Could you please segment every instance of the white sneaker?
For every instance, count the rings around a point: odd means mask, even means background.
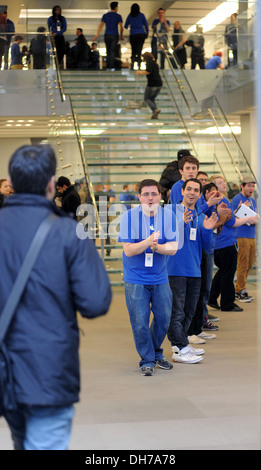
[[[194,348],[192,346],[188,345],[189,348],[191,353],[194,355],[200,356],[204,354],[205,352],[205,350],[204,349]]]
[[[188,336],[188,340],[190,344],[202,344],[206,343],[205,339],[201,338],[196,335],[190,335],[192,336]]]
[[[180,350],[177,346],[173,346],[172,349],[173,352],[172,357],[173,362],[188,363],[195,363],[199,362],[203,359],[202,356],[195,355],[191,353],[190,346],[185,347]]]
[[[205,340],[211,339],[215,339],[216,337],[216,335],[208,332],[203,331],[197,336]]]

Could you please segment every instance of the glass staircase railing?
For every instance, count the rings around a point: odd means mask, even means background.
[[[177,92],[177,97],[175,98],[176,106],[182,116],[184,123],[189,130],[190,137],[200,161],[205,158],[204,155],[212,155],[216,162],[218,167],[222,169],[225,179],[229,186],[233,183],[240,187],[240,183],[245,175],[251,175],[256,179],[251,167],[224,113],[216,96],[211,94],[207,99],[201,101],[197,100],[191,84],[185,71],[181,69],[175,55],[170,54],[171,48],[169,42],[167,48],[161,43],[158,35],[158,40],[169,66],[169,70],[162,71],[167,85],[173,93]],[[244,80],[245,74],[245,70],[237,70],[237,77],[243,75],[242,79]],[[225,76],[229,76],[231,72],[224,71]],[[204,145],[202,145],[202,136],[204,140]]]
[[[191,106],[188,107],[184,99],[180,97],[180,83],[175,80],[171,71],[164,71],[164,85],[157,99],[161,111],[159,120],[151,120],[148,108],[141,106],[146,80],[143,76],[136,79],[135,71],[124,70],[115,72],[97,71],[62,71],[62,81],[65,94],[70,97],[73,108],[77,115],[86,161],[89,169],[91,181],[96,194],[103,194],[104,186],[108,185],[114,192],[116,202],[120,205],[120,197],[124,185],[128,185],[130,192],[134,191],[135,184],[147,177],[153,177],[158,181],[165,166],[177,157],[177,151],[182,148],[189,148],[199,159],[201,169],[211,175],[220,172],[220,144],[222,140],[219,135],[210,137],[204,133],[213,123],[213,119],[209,112],[202,111],[201,105],[191,100]],[[122,284],[121,257],[122,249],[115,236],[110,245],[105,244],[105,262],[113,284]],[[231,161],[227,163],[234,176],[234,166]],[[117,219],[117,215],[110,214],[111,219]],[[137,102],[137,107],[133,107],[133,102]],[[224,172],[228,176],[228,168]]]

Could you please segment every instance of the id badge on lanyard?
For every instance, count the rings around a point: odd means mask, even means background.
[[[145,267],[153,267],[153,253],[145,253]]]
[[[192,227],[191,229],[190,227],[190,240],[195,241],[196,241],[196,235],[197,229]]]
[[[196,241],[197,234],[198,220],[198,216],[197,211],[195,211],[196,213],[196,228],[190,226],[189,240],[194,241]]]

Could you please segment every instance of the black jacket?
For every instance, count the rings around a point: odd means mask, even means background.
[[[87,68],[89,61],[90,63],[90,55],[91,51],[90,47],[87,43],[85,36],[81,33],[77,38],[76,50],[75,57],[76,67],[79,66],[86,66]]]
[[[159,181],[159,183],[161,186],[162,196],[166,204],[168,201],[167,192],[172,189],[173,184],[180,180],[181,179],[181,175],[178,168],[178,160],[177,160],[170,162],[163,171],[163,172]]]
[[[80,197],[78,193],[74,188],[74,186],[69,186],[62,194],[62,209],[67,213],[75,218],[76,218],[76,214],[77,208],[81,203]]]
[[[15,389],[18,402],[26,404],[49,406],[66,406],[78,401],[80,384],[78,351],[79,343],[79,333],[76,315],[78,311],[83,317],[92,318],[106,314],[111,300],[111,291],[108,277],[92,240],[86,239],[82,240],[77,237],[76,232],[77,223],[44,197],[30,194],[16,194],[8,198],[0,213],[0,253],[1,265],[0,288],[0,313],[2,311],[33,237],[41,222],[51,210],[60,215],[54,223],[35,264],[6,338],[6,344],[11,357],[15,382]]]

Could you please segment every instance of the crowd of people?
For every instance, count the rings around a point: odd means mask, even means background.
[[[142,59],[142,49],[145,41],[149,36],[149,24],[145,16],[140,10],[139,4],[135,3],[131,5],[130,12],[124,22],[121,14],[118,13],[119,7],[118,2],[111,2],[109,11],[102,16],[99,26],[90,46],[80,27],[76,29],[76,36],[73,47],[65,37],[67,29],[67,21],[59,5],[55,5],[52,10],[52,14],[47,21],[47,28],[52,35],[57,53],[58,62],[60,67],[64,67],[64,57],[66,57],[66,68],[97,69],[101,68],[97,39],[104,28],[104,40],[106,48],[106,68],[111,70],[121,68],[121,43],[124,39],[124,30],[129,30],[129,40],[131,47],[130,69],[134,69],[135,62],[140,70]],[[221,64],[222,51],[215,51],[212,58],[206,58],[204,47],[205,41],[202,25],[196,24],[196,30],[193,34],[187,35],[179,20],[174,21],[173,30],[170,22],[166,17],[164,8],[158,8],[157,17],[151,23],[151,53],[155,60],[159,60],[160,69],[164,69],[165,59],[168,54],[172,65],[175,69],[178,63],[180,68],[184,68],[187,61],[187,51],[190,47],[191,69],[195,69],[198,65],[199,69],[219,69],[224,68]],[[37,36],[29,46],[23,46],[21,51],[19,45],[24,38],[20,35],[16,35],[11,50],[11,68],[17,69],[22,67],[22,60],[25,55],[28,63],[33,56],[34,68],[43,68],[50,63],[50,52],[51,46],[45,34],[39,35],[39,42]],[[227,66],[235,66],[238,62],[238,34],[244,35],[244,29],[238,22],[238,13],[233,13],[230,18],[230,23],[225,27],[224,37],[228,55]],[[4,68],[8,69],[8,55],[12,38],[15,34],[15,27],[13,22],[7,18],[7,12],[5,8],[0,11],[0,65],[4,56]],[[46,27],[39,26],[37,33],[46,33]],[[172,55],[169,54],[170,44],[172,48]],[[39,60],[38,55],[42,56]]]
[[[235,302],[251,302],[254,298],[247,292],[247,277],[255,262],[256,246],[257,203],[253,197],[256,183],[252,176],[243,179],[238,193],[229,201],[227,194],[227,185],[222,175],[209,176],[206,172],[200,170],[198,160],[185,148],[177,153],[177,159],[167,165],[159,181],[147,180],[137,184],[135,189],[128,184],[123,185],[123,189],[119,196],[119,201],[125,205],[126,212],[121,219],[119,238],[123,245],[123,269],[126,293],[126,301],[137,349],[140,356],[140,366],[142,375],[153,375],[155,366],[161,361],[164,368],[168,368],[160,346],[165,331],[171,343],[174,362],[196,363],[202,360],[204,350],[193,347],[216,337],[218,317],[214,316],[208,311],[209,307],[226,312],[239,312],[244,309]],[[55,203],[77,221],[77,209],[80,204],[91,201],[85,195],[83,200],[68,178],[61,176],[56,183]],[[150,294],[146,290],[148,285],[157,286],[159,284],[169,284],[172,300],[171,312],[167,304],[165,313],[160,299],[161,308],[159,313],[153,296],[154,286]],[[116,203],[116,194],[110,185],[94,187],[97,206],[100,196],[106,196],[108,207]],[[2,203],[11,193],[10,183],[6,180],[0,180],[0,194]],[[162,321],[165,326],[160,326],[157,334],[151,326],[149,334],[149,313],[152,309],[156,325]],[[253,214],[239,217],[236,212],[242,206],[252,208]],[[138,306],[137,294],[142,306],[147,302],[147,312],[144,317]],[[110,236],[106,234],[107,256],[110,256]],[[168,299],[168,289],[165,285],[163,296]],[[160,298],[161,287],[158,287],[156,299]],[[154,360],[152,345],[155,341]],[[168,246],[174,253],[168,253]],[[138,295],[136,289],[143,289]],[[137,321],[141,314],[143,320]],[[167,318],[169,323],[166,329]]]
[[[226,312],[240,312],[244,309],[234,301],[251,302],[253,298],[247,291],[247,277],[255,262],[256,248],[256,225],[259,219],[256,202],[253,198],[256,182],[252,176],[242,179],[239,193],[230,201],[227,197],[226,183],[222,175],[210,176],[199,168],[199,161],[186,150],[180,150],[178,154],[178,160],[170,163],[163,173],[159,183],[151,179],[144,180],[139,184],[138,195],[141,204],[124,213],[120,224],[119,239],[123,246],[123,279],[125,283],[125,295],[136,348],[140,358],[140,374],[147,376],[153,376],[156,366],[165,369],[171,369],[174,365],[166,360],[161,346],[166,334],[171,344],[172,352],[172,361],[187,364],[197,363],[203,360],[204,349],[194,347],[216,338],[218,316],[209,313],[209,307]],[[252,208],[253,213],[237,215],[241,206]],[[149,324],[151,311],[153,315],[153,322]],[[164,205],[159,204],[163,195]],[[236,285],[234,280],[236,273]]]
[[[250,175],[241,181],[240,192],[230,201],[227,197],[227,187],[222,175],[209,175],[199,169],[199,161],[185,149],[181,149],[176,162],[171,162],[163,172],[159,182],[148,177],[137,184],[135,190],[129,185],[124,185],[119,200],[126,205],[120,220],[118,238],[123,248],[122,260],[126,303],[139,360],[139,368],[141,376],[154,376],[156,367],[171,371],[173,363],[194,364],[202,361],[205,351],[201,346],[209,340],[215,339],[218,326],[213,324],[220,319],[208,313],[209,307],[226,312],[239,312],[243,310],[235,301],[243,303],[253,301],[247,290],[248,275],[255,261],[256,243],[257,205],[254,196],[256,181]],[[0,283],[1,309],[6,301],[26,250],[40,221],[50,213],[55,214],[54,227],[19,305],[7,336],[6,346],[10,349],[15,379],[18,409],[4,413],[10,428],[16,449],[67,449],[73,415],[73,403],[78,400],[79,382],[76,310],[86,317],[102,316],[109,308],[111,297],[109,281],[93,243],[87,238],[76,240],[77,209],[83,201],[74,184],[65,176],[55,179],[56,163],[53,149],[47,145],[20,147],[12,156],[9,163],[9,179],[0,179],[0,218],[2,269],[4,282]],[[108,206],[116,202],[116,194],[108,184],[100,188],[100,195],[106,195]],[[162,345],[166,336],[171,344],[172,362],[165,358]],[[87,272],[93,272],[86,285],[85,281]],[[17,264],[13,271],[8,268],[15,260]],[[52,431],[59,424],[58,436]],[[66,341],[58,339],[62,333]],[[99,188],[95,188],[97,198]],[[238,214],[243,207],[243,215]]]

